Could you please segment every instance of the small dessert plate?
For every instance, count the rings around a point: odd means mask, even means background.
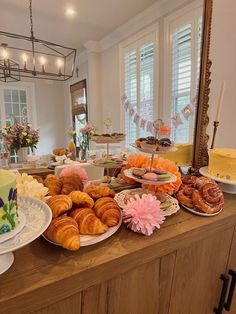
[[[170,179],[166,180],[154,180],[156,181],[142,179],[137,177],[132,174],[133,169],[137,169],[135,168],[131,168],[124,171],[125,176],[126,176],[138,182],[145,184],[155,185],[159,185],[168,183],[175,182],[177,179],[178,178],[174,175],[170,173],[167,173],[170,175]]]
[[[159,150],[154,150],[150,148],[151,149],[143,149],[145,148],[138,147],[134,144],[129,144],[133,147],[137,149],[141,152],[147,153],[150,154],[163,155],[170,152],[174,152],[178,150],[178,148],[174,146],[172,146],[168,149],[164,151],[163,149],[163,151]]]

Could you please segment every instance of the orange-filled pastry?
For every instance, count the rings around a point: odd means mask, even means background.
[[[58,244],[62,245],[62,247],[69,250],[74,251],[78,250],[80,247],[80,237],[77,223],[76,222],[73,218],[66,216],[62,216],[60,217],[54,218],[48,228],[44,233],[47,238],[52,241]]]
[[[62,184],[62,188],[61,193],[62,194],[68,195],[69,194],[73,191],[83,191],[83,184],[79,176],[75,174],[70,175],[61,177],[60,176],[60,180]]]
[[[47,200],[47,204],[51,209],[53,218],[57,217],[65,213],[72,208],[72,201],[70,197],[66,195],[56,195]]]
[[[93,210],[90,208],[80,208],[71,212],[70,215],[77,222],[80,234],[87,234],[92,235],[97,234],[101,234],[106,232],[108,228],[95,214]]]
[[[94,204],[94,202],[93,200],[87,193],[79,191],[72,191],[68,196],[70,197],[73,203],[74,204],[78,207],[75,208],[84,207],[93,208]]]
[[[118,224],[121,218],[121,214],[120,209],[117,203],[113,199],[108,197],[104,197],[96,201],[95,204],[94,208],[96,215],[100,218],[103,223],[110,227],[114,226]]]
[[[53,196],[61,193],[62,183],[58,177],[52,174],[49,174],[44,181],[44,185],[48,188],[48,195]]]
[[[88,195],[94,199],[97,199],[103,197],[114,197],[116,192],[108,187],[92,184],[90,184],[85,190],[85,191]]]

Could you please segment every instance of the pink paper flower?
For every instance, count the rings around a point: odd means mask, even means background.
[[[132,231],[146,235],[151,235],[155,228],[159,229],[161,224],[163,223],[165,219],[163,211],[160,207],[160,201],[156,199],[156,197],[150,194],[143,194],[141,199],[139,195],[136,195],[125,205],[123,215],[124,221],[127,225]]]
[[[88,181],[88,177],[87,173],[84,168],[72,165],[67,167],[66,167],[61,171],[60,176],[61,177],[69,175],[75,174],[79,176],[84,186]]]

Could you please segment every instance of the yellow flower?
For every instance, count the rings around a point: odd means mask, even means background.
[[[31,128],[32,128],[32,124],[29,124],[28,122],[28,127]]]
[[[26,142],[29,143],[32,141],[30,139],[26,139]]]
[[[23,131],[25,132],[22,132],[23,137],[24,136],[27,136],[27,132]]]

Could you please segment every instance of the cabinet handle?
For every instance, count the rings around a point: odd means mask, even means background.
[[[222,289],[219,303],[218,308],[214,308],[214,313],[217,314],[222,314],[223,308],[224,310],[224,305],[227,291],[229,282],[229,276],[225,275],[226,274],[221,274],[220,278],[223,282],[223,285]]]
[[[224,308],[228,311],[230,311],[231,306],[234,294],[234,292],[236,284],[236,271],[234,271],[230,269],[228,274],[232,276],[231,283],[229,290],[227,302],[224,304]]]

